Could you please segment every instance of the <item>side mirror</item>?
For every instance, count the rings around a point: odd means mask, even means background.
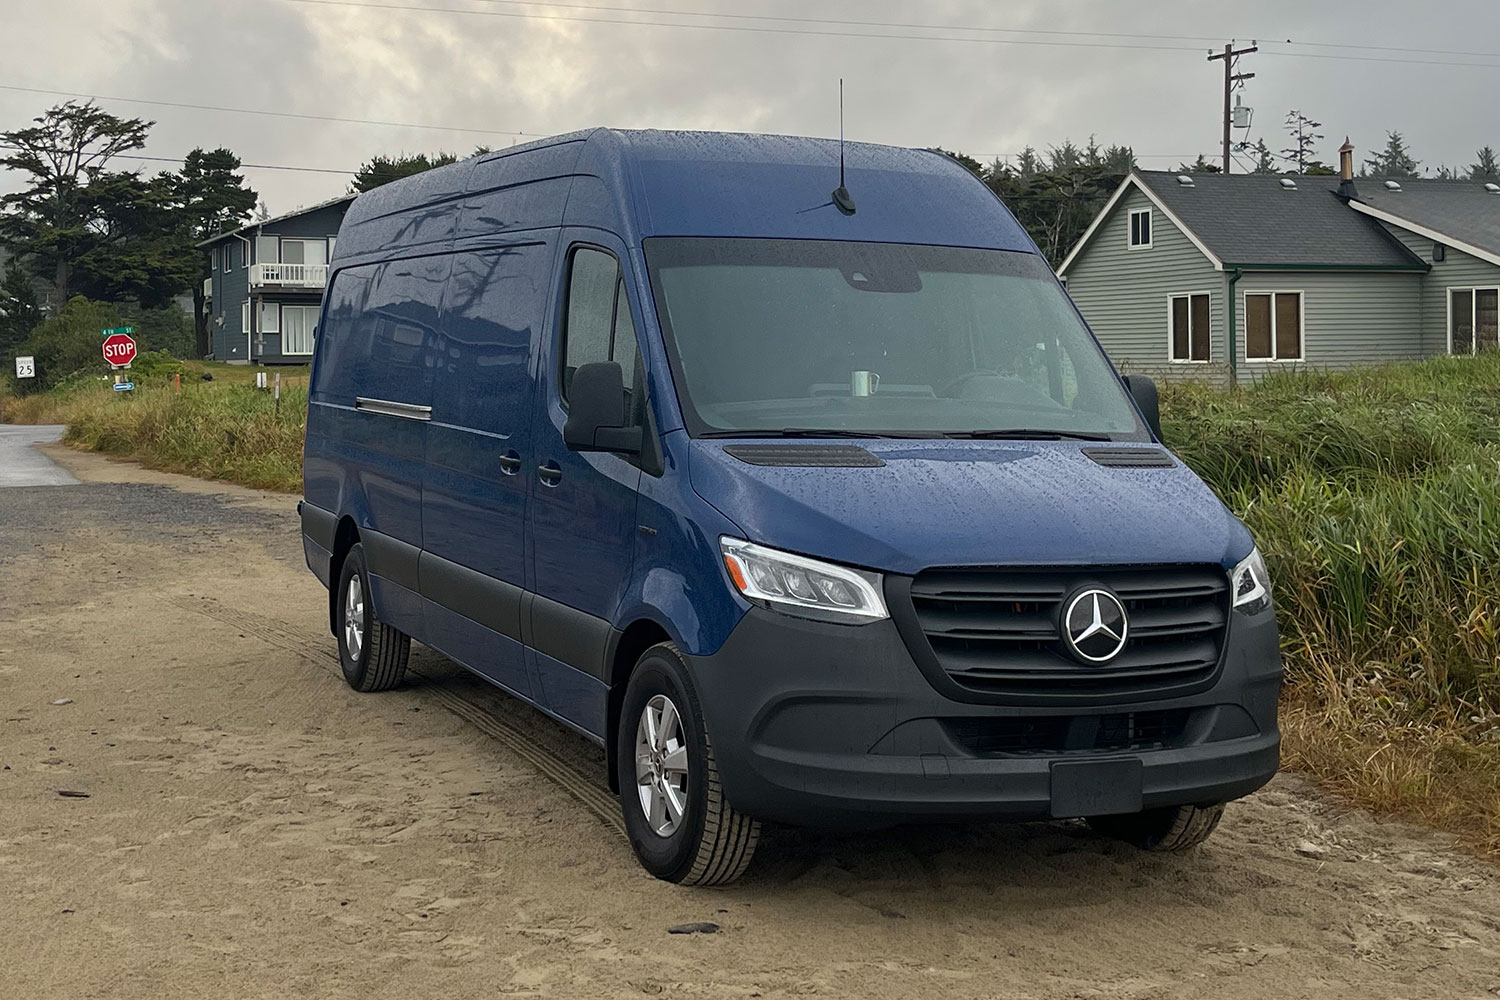
[[[622,368],[617,362],[597,362],[579,366],[573,374],[568,397],[569,413],[563,429],[564,444],[571,450],[639,454],[643,443],[643,429],[638,426],[627,426],[626,405]]]
[[[1152,432],[1159,441],[1163,439],[1160,421],[1158,390],[1153,380],[1142,374],[1124,375],[1124,382]]]

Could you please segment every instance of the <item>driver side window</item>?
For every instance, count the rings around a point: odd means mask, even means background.
[[[632,401],[640,359],[627,294],[618,262],[612,254],[582,245],[572,252],[569,267],[569,280],[562,337],[560,388],[564,403],[568,399],[573,377],[578,367],[588,363],[614,361],[621,365],[628,403]]]

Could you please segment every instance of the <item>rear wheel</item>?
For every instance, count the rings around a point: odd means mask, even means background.
[[[1188,805],[1147,810],[1139,813],[1088,818],[1088,823],[1097,832],[1130,843],[1149,852],[1173,852],[1184,851],[1200,845],[1213,833],[1222,818],[1224,803],[1203,806]]]
[[[403,680],[409,656],[410,638],[398,630],[377,620],[374,616],[367,565],[362,545],[357,543],[348,552],[341,567],[336,604],[338,611],[337,633],[342,671],[349,686],[360,692],[384,691],[398,686]]]
[[[736,880],[749,864],[759,837],[759,822],[735,811],[724,799],[710,738],[681,653],[670,643],[662,643],[644,652],[627,686],[622,711],[617,750],[618,779],[626,829],[637,858],[655,877],[685,885],[721,885]]]

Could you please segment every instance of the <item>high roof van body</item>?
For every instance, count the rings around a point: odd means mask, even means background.
[[[1209,835],[1225,803],[1265,784],[1277,768],[1280,661],[1268,577],[1248,531],[1159,440],[1154,387],[1113,370],[1032,241],[993,194],[955,161],[934,152],[790,137],[595,129],[487,155],[375,189],[357,198],[341,227],[316,344],[306,438],[302,519],[307,563],[330,590],[329,612],[348,683],[363,691],[398,685],[414,638],[604,746],[635,852],[653,874],[686,884],[730,881],[749,863],[761,821],[859,827],[960,818],[1080,818],[1149,849],[1187,848]]]

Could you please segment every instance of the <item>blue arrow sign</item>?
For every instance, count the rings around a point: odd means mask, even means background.
[[[118,392],[131,391],[135,388],[133,382],[121,382],[113,384],[113,390]]]

